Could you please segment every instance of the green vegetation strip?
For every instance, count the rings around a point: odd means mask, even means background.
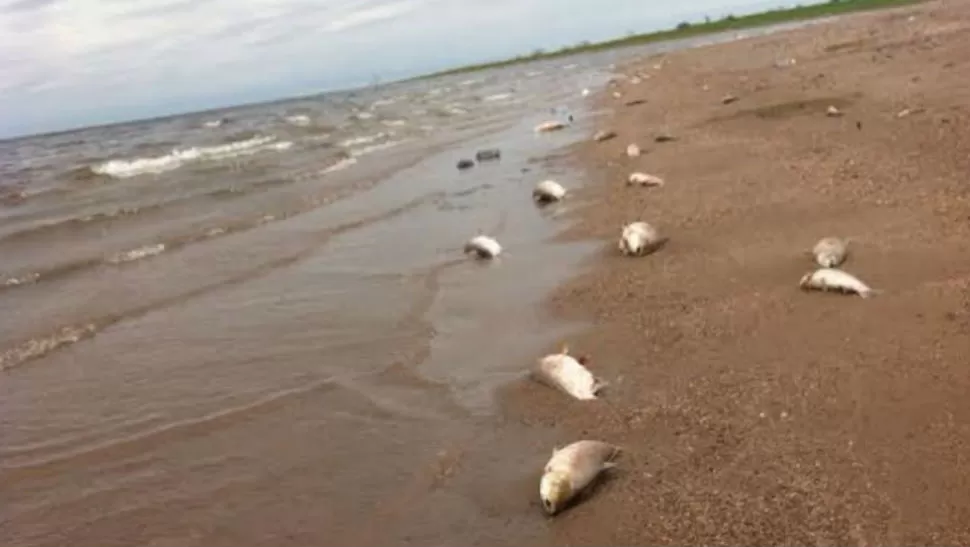
[[[699,23],[681,22],[676,28],[641,34],[635,34],[620,38],[596,43],[585,42],[553,51],[538,50],[530,54],[504,60],[465,66],[416,77],[412,80],[423,79],[440,76],[472,72],[522,63],[608,49],[684,38],[732,30],[752,28],[826,17],[861,11],[887,8],[920,3],[927,0],[831,0],[826,3],[796,6],[741,16],[728,15],[718,20],[707,19]]]

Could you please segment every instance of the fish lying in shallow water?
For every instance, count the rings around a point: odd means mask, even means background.
[[[537,184],[533,191],[533,199],[539,203],[547,203],[560,200],[565,196],[566,192],[565,188],[558,183],[552,180],[544,180]]]
[[[555,448],[545,467],[540,483],[540,497],[544,511],[551,516],[565,508],[573,499],[596,479],[602,471],[617,466],[613,460],[620,454],[620,447],[604,442],[593,440],[580,440],[560,449]]]
[[[474,252],[479,258],[491,259],[497,256],[501,253],[502,249],[501,245],[493,238],[483,235],[477,235],[464,244],[464,253],[470,253]]]

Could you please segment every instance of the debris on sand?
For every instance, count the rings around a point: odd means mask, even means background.
[[[739,97],[730,94],[725,96],[721,99],[722,104],[726,104],[725,105],[733,103],[739,100]]]
[[[471,159],[463,158],[458,161],[456,166],[460,170],[465,170],[470,168],[474,166],[475,162]]]
[[[642,104],[645,104],[647,101],[644,99],[633,99],[635,100],[626,101],[625,106],[634,106]]]
[[[495,160],[500,159],[501,155],[501,151],[495,147],[491,149],[486,149],[480,150],[476,152],[476,160],[479,162]]]
[[[615,138],[617,135],[615,131],[609,130],[601,130],[594,133],[593,140],[596,142],[603,142]]]
[[[835,105],[829,105],[826,111],[826,115],[829,117],[840,117],[844,114]]]
[[[534,130],[538,133],[555,131],[563,129],[566,127],[566,124],[560,121],[548,121],[540,124],[536,126]]]
[[[896,116],[898,118],[903,118],[913,114],[918,114],[923,112],[926,110],[923,108],[917,108],[909,109],[911,108],[906,108],[897,113]]]
[[[666,133],[662,133],[657,135],[654,140],[658,143],[671,142],[676,140],[675,136]]]
[[[636,157],[641,155],[641,148],[635,143],[628,145],[626,151],[627,157]]]
[[[645,187],[658,186],[662,186],[666,183],[662,178],[649,174],[641,172],[635,172],[630,174],[627,180],[627,185],[632,186],[636,185]]]

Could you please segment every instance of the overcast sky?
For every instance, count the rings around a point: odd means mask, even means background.
[[[542,47],[548,48],[672,26],[681,20],[748,12],[795,2],[779,0],[694,0],[678,2],[639,0],[41,0],[0,0],[0,136],[40,132],[297,95],[370,83],[375,76],[388,80],[468,63],[507,57]]]

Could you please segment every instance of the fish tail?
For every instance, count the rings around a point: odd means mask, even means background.
[[[864,290],[859,293],[862,298],[869,298],[880,294],[884,291],[880,289],[873,289],[869,288],[869,289]]]

